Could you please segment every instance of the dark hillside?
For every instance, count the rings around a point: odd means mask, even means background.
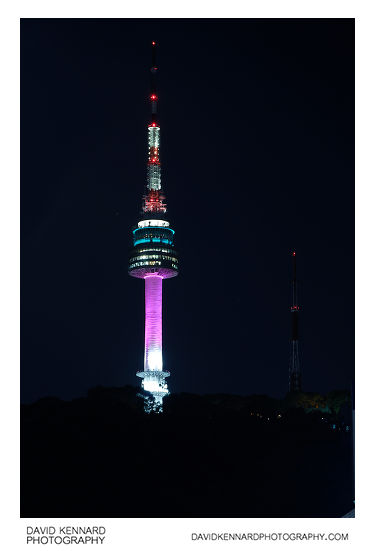
[[[351,434],[337,414],[323,413],[290,406],[290,401],[274,400],[265,396],[199,395],[181,394],[166,397],[163,415],[142,413],[142,400],[132,386],[121,388],[97,388],[90,391],[87,397],[66,402],[55,398],[45,398],[33,404],[21,406],[21,517],[126,517],[130,516],[303,517],[340,517],[352,508],[352,469]],[[336,430],[332,430],[332,419],[336,420]]]

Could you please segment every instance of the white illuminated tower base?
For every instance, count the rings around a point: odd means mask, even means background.
[[[137,372],[137,376],[143,378],[142,385],[145,390],[152,393],[156,404],[162,405],[163,397],[168,394],[168,390],[165,378],[169,376],[169,372],[163,370],[162,339],[162,283],[163,279],[161,275],[150,274],[145,277],[145,342],[144,365],[144,371]]]

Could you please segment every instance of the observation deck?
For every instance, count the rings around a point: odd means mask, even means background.
[[[176,251],[174,248],[174,231],[170,226],[168,220],[152,219],[141,220],[133,230],[133,247],[130,253],[128,273],[133,277],[144,279],[149,274],[159,275],[164,279],[174,277],[178,275],[178,259]]]

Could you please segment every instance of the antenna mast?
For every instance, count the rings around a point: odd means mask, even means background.
[[[292,286],[291,326],[291,355],[289,371],[289,392],[301,392],[301,369],[299,355],[299,336],[298,331],[299,313],[299,309],[297,295],[297,280],[296,257],[296,252],[292,251],[292,258],[293,273]]]

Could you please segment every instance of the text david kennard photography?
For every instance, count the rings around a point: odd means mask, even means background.
[[[27,544],[100,544],[104,544],[106,528],[102,526],[62,526],[56,527],[52,526],[38,527],[27,526]]]

